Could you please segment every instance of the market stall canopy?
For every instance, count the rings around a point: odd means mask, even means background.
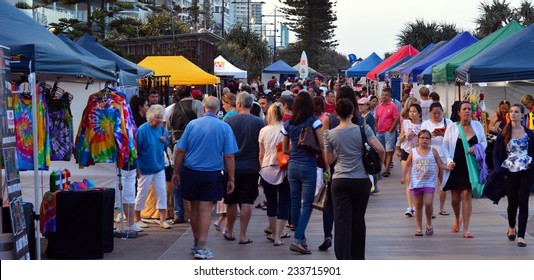
[[[390,70],[404,63],[413,58],[412,56],[406,56],[406,57],[402,59],[391,65],[379,73],[378,74],[379,81],[385,81],[385,80],[390,78],[389,75],[389,70]]]
[[[405,45],[392,55],[386,59],[378,65],[366,75],[366,78],[372,80],[377,80],[377,74],[379,73],[391,65],[404,58],[409,55],[414,56],[420,52],[412,46],[410,45]]]
[[[220,83],[220,78],[206,72],[182,56],[148,56],[138,64],[149,69],[153,69],[156,76],[170,76],[170,85],[197,85],[216,84]]]
[[[356,65],[346,70],[346,77],[362,77],[372,70],[384,60],[378,56],[374,51],[372,54]]]
[[[508,81],[515,81],[534,80],[534,24],[533,24],[499,42],[491,47],[486,49],[458,68],[455,72],[457,78],[470,83]]]
[[[446,57],[432,64],[423,70],[417,77],[417,83],[430,85],[431,83],[432,85],[432,80],[433,68],[436,66],[446,62],[461,52],[462,51],[459,51]]]
[[[18,9],[13,5],[4,0],[0,0],[0,25],[3,29],[0,33],[0,44],[10,48],[11,59],[11,72],[35,72],[39,74],[66,75],[70,75],[78,77],[90,77],[96,79],[108,81],[116,81],[116,65],[113,61],[106,65],[95,65],[91,58],[77,53],[70,48],[61,40],[54,35],[23,12]],[[30,71],[30,61],[32,69]]]
[[[218,57],[214,59],[214,74],[217,76],[233,76],[234,78],[245,79],[247,78],[247,71],[239,69],[228,61],[221,55],[218,56]]]
[[[513,34],[523,29],[523,28],[517,21],[512,21],[512,22],[487,36],[479,41],[466,48],[459,53],[443,63],[435,66],[432,70],[432,82],[436,83],[443,82],[451,82],[455,81],[454,71],[463,64],[487,48],[492,46]]]
[[[141,78],[148,75],[152,75],[155,73],[150,69],[144,68],[124,58],[100,44],[95,37],[86,34],[79,37],[75,40],[75,43],[99,58],[114,61],[117,63],[118,71],[120,71],[120,75],[124,85],[130,85],[134,86],[138,84],[137,79]],[[128,73],[133,74],[129,75]]]
[[[278,61],[262,70],[263,73],[287,74],[292,75],[290,74],[296,75],[300,74],[298,70],[294,69],[285,62],[282,60],[278,60]]]
[[[457,35],[437,50],[428,56],[411,66],[402,70],[401,73],[403,75],[403,79],[406,83],[406,76],[409,76],[409,81],[416,81],[419,74],[425,69],[432,64],[444,58],[477,42],[479,40],[474,37],[468,32],[464,32]]]
[[[396,78],[400,77],[401,73],[402,70],[409,67],[429,55],[440,47],[446,43],[446,41],[440,41],[439,43],[435,44],[432,43],[428,45],[425,49],[420,52],[411,59],[400,65],[389,70],[389,76],[395,78]]]

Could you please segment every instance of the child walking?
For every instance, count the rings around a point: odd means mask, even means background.
[[[448,168],[442,161],[436,149],[432,148],[430,144],[431,138],[431,133],[427,130],[421,130],[418,134],[418,140],[419,146],[411,151],[406,161],[407,167],[411,167],[410,193],[414,196],[416,227],[415,236],[423,236],[422,224],[423,206],[424,204],[426,219],[426,235],[433,235],[434,232],[432,224],[433,204],[433,198],[438,178],[439,168],[446,169]],[[406,182],[406,178],[409,168],[404,168],[401,180],[402,185]]]
[[[401,145],[401,165],[403,174],[407,174],[411,170],[409,165],[407,165],[407,159],[410,151],[418,146],[417,136],[421,129],[422,119],[422,110],[420,105],[415,103],[408,104],[408,102],[415,102],[416,98],[407,98],[406,105],[401,115],[404,119],[401,126],[401,130],[399,138]],[[409,217],[414,217],[414,202],[409,188],[410,178],[404,178],[407,183],[405,191],[407,204],[407,208],[405,215]],[[407,173],[404,173],[405,169]]]

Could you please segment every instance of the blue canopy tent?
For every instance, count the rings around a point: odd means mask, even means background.
[[[266,84],[268,80],[270,80],[272,76],[278,77],[278,81],[285,80],[282,78],[289,76],[295,76],[299,74],[299,71],[295,69],[290,66],[285,62],[282,60],[278,60],[278,61],[262,70],[262,81]]]
[[[438,49],[446,43],[446,41],[442,41],[436,44],[431,43],[422,51],[404,63],[397,66],[389,70],[388,73],[389,77],[392,78],[400,77],[402,73],[402,70],[407,68],[418,62],[432,53]]]
[[[110,63],[107,65],[95,65],[91,58],[81,55],[70,48],[62,41],[27,15],[9,3],[4,0],[0,0],[0,26],[2,26],[2,32],[0,32],[0,44],[10,48],[10,54],[14,58],[11,62],[11,72],[34,72],[39,74],[60,75],[69,76],[69,78],[90,78],[108,81],[116,81],[115,67],[115,63]]]
[[[86,34],[75,40],[75,43],[99,58],[109,60],[116,62],[119,75],[120,84],[124,86],[138,86],[137,79],[138,79],[148,75],[153,75],[154,73],[152,70],[145,68],[134,63],[122,57],[98,43],[96,38]]]
[[[433,63],[422,71],[417,77],[417,82],[429,85],[427,84],[432,84],[432,70],[434,66],[438,65],[447,61],[462,51],[463,50],[460,50],[438,61]]]
[[[468,32],[464,32],[457,35],[437,50],[430,55],[420,61],[409,67],[401,71],[401,74],[409,76],[410,81],[416,81],[418,75],[426,68],[432,64],[460,50],[477,42],[479,40],[474,37]]]
[[[379,81],[384,81],[389,79],[389,71],[394,68],[408,61],[413,58],[413,57],[409,55],[404,58],[393,64],[378,74]]]
[[[510,81],[517,81],[534,80],[534,25],[530,25],[524,29],[510,36],[496,44],[486,49],[458,68],[455,72],[456,78],[471,83],[487,82]]]
[[[375,53],[373,52],[372,54],[359,63],[353,67],[346,70],[346,77],[364,77],[366,74],[372,70],[384,60]]]

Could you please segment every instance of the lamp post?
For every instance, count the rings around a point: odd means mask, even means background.
[[[264,15],[261,17],[274,17],[274,30],[273,47],[273,64],[276,60],[276,46],[277,28],[276,21],[277,15],[277,11],[276,6],[275,4],[274,15]]]

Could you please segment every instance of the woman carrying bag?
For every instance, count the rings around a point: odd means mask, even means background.
[[[529,129],[521,125],[521,121],[524,111],[524,107],[519,104],[513,104],[510,109],[510,123],[505,126],[503,130],[497,137],[493,154],[493,158],[495,167],[490,177],[501,177],[494,180],[488,181],[487,188],[490,193],[493,189],[498,188],[497,183],[499,179],[505,179],[503,196],[505,193],[509,201],[507,210],[509,227],[506,234],[509,240],[513,241],[517,238],[517,245],[520,247],[527,247],[524,239],[528,218],[530,189],[534,175],[534,133]],[[517,219],[518,227],[516,231],[516,218],[519,207],[519,215]]]
[[[442,150],[449,170],[444,170],[442,187],[443,191],[451,191],[451,203],[455,217],[451,232],[458,233],[463,221],[463,238],[474,238],[469,229],[469,224],[472,212],[472,197],[475,190],[475,197],[480,197],[483,186],[480,182],[479,170],[477,168],[474,154],[476,145],[485,150],[487,146],[484,128],[481,123],[472,119],[472,109],[471,104],[467,101],[461,101],[459,113],[460,121],[448,126],[444,134]]]

